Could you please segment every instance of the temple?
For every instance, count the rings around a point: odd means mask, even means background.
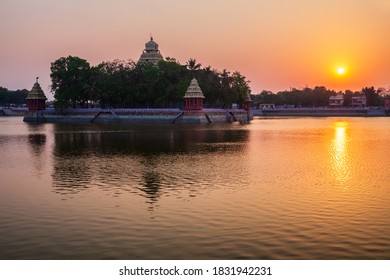
[[[28,94],[26,100],[27,98],[27,102],[28,110],[31,111],[36,111],[45,110],[46,106],[45,105],[46,99],[47,99],[39,83],[38,82],[38,77],[37,77],[32,89]]]
[[[94,108],[64,108],[59,112],[54,108],[45,108],[46,97],[39,84],[37,80],[27,97],[28,103],[28,111],[23,120],[27,122],[62,123],[119,123],[142,124],[196,124],[229,123],[233,122],[248,123],[253,119],[252,102],[248,91],[246,96],[241,100],[240,109],[236,105],[230,109],[220,108],[203,108],[203,104],[205,97],[196,79],[192,79],[185,93],[183,88],[183,98],[185,102],[183,108],[102,108],[98,107]],[[152,65],[157,65],[160,61],[164,60],[158,48],[160,46],[151,37],[149,42],[145,43],[145,48],[139,59],[138,63]]]
[[[247,111],[251,111],[252,105],[252,100],[250,96],[249,89],[246,93],[246,95],[244,101],[244,109]]]
[[[145,48],[139,59],[139,63],[150,63],[156,65],[159,61],[163,60],[163,57],[158,49],[158,45],[159,46],[154,40],[153,42],[153,37],[151,37],[150,41],[145,44]]]
[[[189,111],[190,110],[194,110],[199,111],[203,109],[203,99],[205,98],[198,84],[197,79],[193,78],[183,98],[185,99],[185,110]]]

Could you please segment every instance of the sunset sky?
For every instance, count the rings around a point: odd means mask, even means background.
[[[173,57],[183,64],[190,58],[194,58],[204,66],[210,66],[219,70],[238,71],[248,79],[253,93],[259,93],[262,89],[274,91],[320,85],[337,90],[360,90],[363,86],[390,87],[390,0],[195,0],[34,0],[0,0],[0,86],[12,89],[31,88],[38,75],[43,89],[50,99],[50,63],[63,56],[73,55],[86,59],[93,65],[113,59],[132,59],[137,61],[151,33],[159,46],[163,57]],[[337,74],[340,67],[344,68],[344,74]]]

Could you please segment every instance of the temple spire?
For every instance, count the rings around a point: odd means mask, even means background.
[[[142,63],[150,63],[156,65],[161,60],[163,60],[163,57],[160,52],[158,48],[159,47],[157,43],[153,40],[153,37],[151,33],[150,35],[150,41],[145,44],[145,48],[143,52],[140,57],[139,62]]]
[[[36,81],[33,86],[32,90],[28,93],[26,98],[29,111],[32,111],[45,110],[45,102],[47,99],[38,81],[39,77],[36,77]]]
[[[184,96],[185,102],[185,110],[192,110],[201,111],[203,108],[203,99],[205,98],[202,91],[197,82],[196,78],[193,78]]]

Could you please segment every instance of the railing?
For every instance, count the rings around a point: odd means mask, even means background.
[[[331,111],[335,111],[339,110],[348,111],[355,111],[357,110],[362,111],[366,111],[370,109],[371,108],[365,107],[366,108],[356,107],[357,108],[349,107],[304,107],[298,108],[280,107],[277,107],[273,108],[269,108],[259,109],[257,110],[268,111],[278,111],[282,110],[287,111],[324,111],[322,110]]]

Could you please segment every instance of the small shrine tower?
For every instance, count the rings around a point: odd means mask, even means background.
[[[252,100],[250,96],[249,89],[246,94],[246,96],[244,100],[244,108],[246,111],[250,111],[252,108]]]
[[[247,115],[247,122],[251,122],[249,121],[253,120],[252,102],[252,100],[250,96],[249,90],[247,90],[246,96],[244,100],[244,110],[246,111]]]
[[[159,46],[154,40],[153,42],[153,37],[151,37],[150,41],[145,44],[145,48],[139,59],[139,63],[150,63],[156,65],[159,61],[163,60],[163,57],[160,52],[158,48]]]
[[[199,86],[197,80],[193,78],[190,85],[187,90],[184,96],[185,102],[185,110],[188,111],[192,110],[193,111],[201,111],[203,108],[203,99],[205,98],[200,87]]]
[[[38,78],[40,77],[37,77],[32,89],[28,94],[26,99],[27,101],[28,110],[30,111],[34,111],[45,110],[45,103],[47,99],[39,83],[38,82]]]

